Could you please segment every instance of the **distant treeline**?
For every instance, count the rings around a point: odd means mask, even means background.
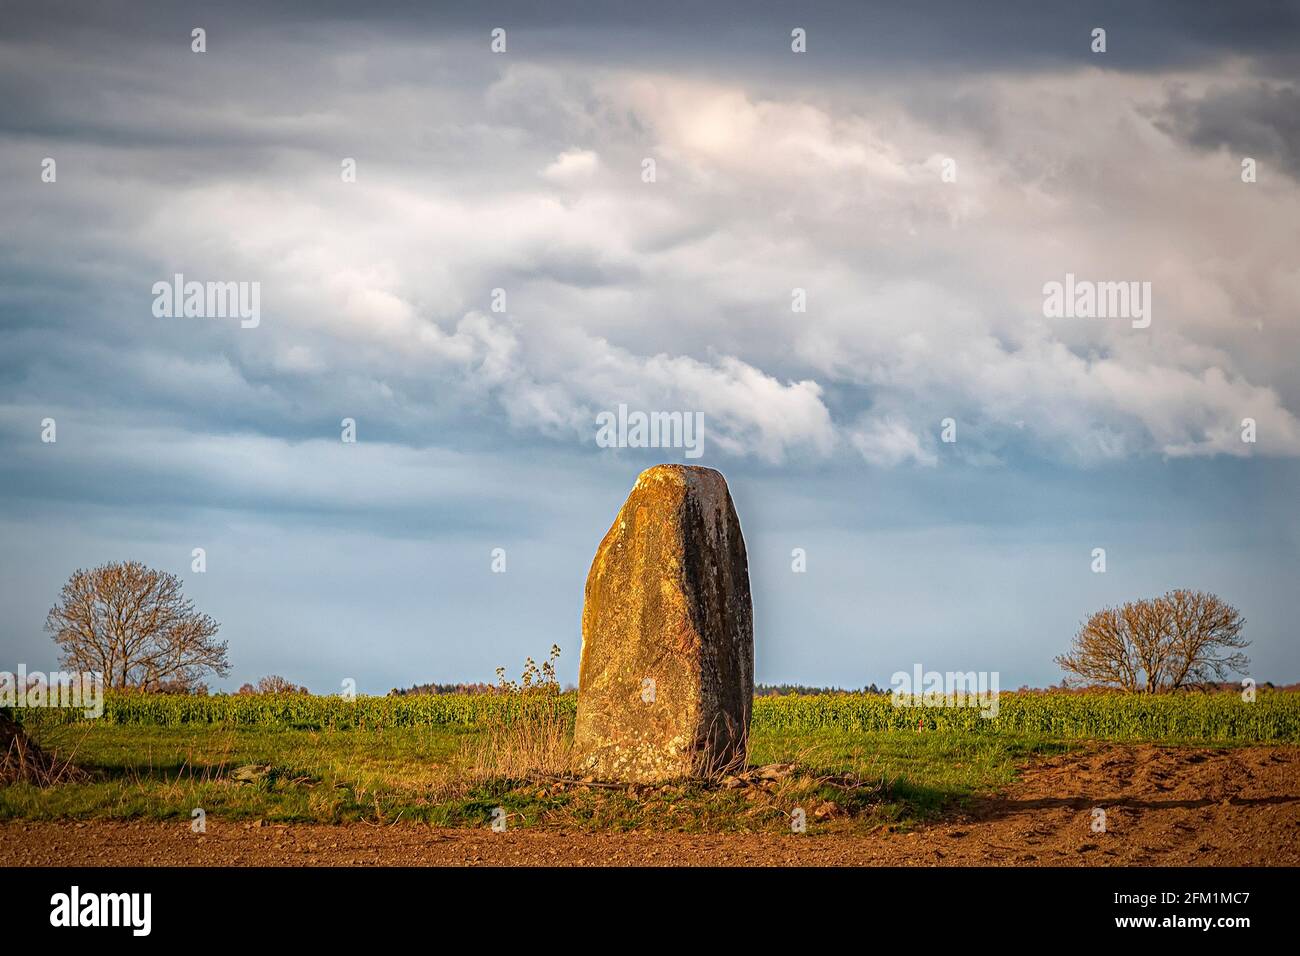
[[[890,688],[880,688],[874,683],[859,689],[791,684],[760,684],[755,685],[754,697],[813,696],[835,694],[888,695]],[[481,682],[467,683],[425,683],[406,688],[393,688],[387,694],[391,697],[450,695],[474,696],[504,693],[502,686]],[[243,695],[286,693],[309,694],[308,689],[272,675],[259,681],[257,685],[244,684],[237,693]],[[1116,692],[1114,688],[1100,687],[1065,687],[1053,685],[1046,688],[1034,688],[1023,686],[1016,690],[1002,693],[1068,695],[1111,694]],[[1197,693],[1242,692],[1242,684],[1228,681],[1183,687],[1178,693]],[[181,693],[196,696],[208,696],[210,692],[205,684],[187,688],[159,688],[156,692],[164,695]],[[1300,691],[1300,684],[1277,685],[1269,680],[1256,685],[1263,690]],[[567,693],[577,690],[571,684],[562,689]]]
[[[755,684],[754,697],[761,697],[794,695],[795,696],[813,696],[825,694],[856,693],[877,695],[890,693],[880,688],[873,683],[869,686],[861,689],[846,689],[838,687],[824,687],[793,684],[760,684]]]
[[[388,692],[388,696],[438,695],[457,694],[472,695],[501,693],[500,685],[478,683],[432,683],[418,684],[408,688],[394,688]],[[759,697],[795,695],[796,696],[811,696],[835,693],[888,694],[888,690],[879,688],[873,683],[868,687],[860,689],[850,689],[792,684],[755,684],[754,696]],[[576,690],[573,686],[567,686],[565,692]]]
[[[1035,688],[1023,686],[1013,693],[1023,694],[1084,695],[1093,694],[1107,694],[1124,693],[1115,688],[1100,685],[1076,686],[1051,685],[1047,688]],[[1174,693],[1178,694],[1221,693],[1227,692],[1241,693],[1245,686],[1240,682],[1225,681],[1221,682],[1208,682],[1184,685]],[[1255,684],[1258,689],[1291,692],[1300,691],[1300,684],[1277,685],[1270,680]]]
[[[497,693],[499,689],[496,685],[479,682],[473,683],[432,683],[418,684],[408,688],[394,688],[389,691],[388,696],[394,696],[460,694],[472,695]]]
[[[810,686],[794,684],[755,684],[755,697],[787,696],[816,696],[826,694],[847,694],[886,695],[892,693],[889,688],[881,688],[874,683],[866,687],[857,689]],[[1053,685],[1046,688],[1022,687],[1008,693],[1031,694],[1072,694],[1076,695],[1117,693],[1115,688],[1102,686],[1068,687]],[[1181,689],[1180,693],[1202,693],[1241,692],[1244,686],[1239,682],[1228,681],[1189,685]],[[1290,691],[1300,691],[1300,684],[1276,685],[1269,680],[1256,685],[1260,689]]]

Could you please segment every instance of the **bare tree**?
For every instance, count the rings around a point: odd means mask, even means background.
[[[298,685],[278,675],[270,675],[259,679],[255,687],[252,683],[246,683],[241,686],[237,693],[241,695],[266,694],[310,694],[309,689],[305,686]]]
[[[87,571],[78,569],[64,585],[58,601],[47,616],[46,627],[62,651],[61,666],[84,672],[99,671],[107,687],[157,690],[195,687],[208,671],[224,677],[228,672],[227,642],[214,640],[219,626],[210,616],[196,612],[191,601],[183,596],[181,582],[175,575],[151,569],[139,562],[110,563]]]
[[[1246,622],[1238,611],[1212,594],[1176,589],[1163,597],[1170,616],[1171,652],[1170,682],[1174,688],[1190,684],[1224,680],[1233,672],[1242,673],[1249,664],[1249,657],[1242,652],[1250,643],[1241,635]]]
[[[1058,665],[1077,676],[1078,682],[1115,686],[1127,690],[1136,690],[1141,666],[1127,617],[1121,609],[1107,608],[1093,614],[1084,625],[1074,640],[1071,653],[1055,658]],[[1073,680],[1068,677],[1065,683],[1069,684]]]
[[[1226,678],[1231,671],[1241,672],[1250,662],[1241,651],[1250,643],[1241,635],[1245,622],[1237,610],[1212,594],[1175,589],[1156,599],[1136,601],[1098,611],[1085,622],[1073,640],[1069,653],[1056,658],[1056,663],[1072,675],[1065,684],[1098,684],[1135,692],[1155,693]]]

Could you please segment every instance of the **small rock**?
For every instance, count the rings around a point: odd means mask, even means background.
[[[269,764],[248,764],[235,768],[231,773],[229,779],[234,782],[244,784],[255,783],[267,776],[271,768]]]

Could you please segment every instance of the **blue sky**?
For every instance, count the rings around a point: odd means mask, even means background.
[[[598,448],[595,415],[619,406],[704,413],[704,463],[727,475],[750,550],[758,680],[860,686],[912,667],[1000,671],[1003,688],[1058,681],[1052,661],[1090,610],[1175,587],[1211,589],[1243,611],[1257,680],[1300,681],[1291,599],[1300,555],[1299,136],[1295,8],[1280,4],[1173,15],[1171,6],[996,5],[973,19],[964,5],[664,10],[654,17],[572,5],[430,12],[416,5],[232,5],[219,15],[181,4],[57,4],[17,11],[0,40],[0,374],[0,652],[37,670],[55,663],[43,617],[72,570],[130,557],[176,572],[231,645],[229,688],[274,672],[328,693],[350,676],[368,693],[424,681],[484,680],[560,644],[562,679],[576,680],[583,581],[593,553],[640,469],[683,452]],[[1153,284],[1153,321],[1044,318],[1042,286],[1065,275]],[[261,322],[154,316],[151,287],[179,272],[191,279],[261,283]],[[808,29],[808,53],[789,52],[794,26]],[[507,29],[507,53],[489,52],[491,28]],[[1107,28],[1107,53],[1089,51],[1092,27]],[[339,441],[341,418],[357,420],[357,444]],[[207,29],[207,53],[191,52],[191,27]],[[207,573],[190,572],[192,548],[207,549]],[[491,573],[491,549],[506,549],[507,573]],[[808,552],[807,573],[790,571],[794,547]],[[57,420],[57,443],[40,442],[45,417]],[[1242,158],[1256,159],[1257,182],[1241,182]],[[1107,549],[1107,573],[1090,570],[1095,547]],[[791,312],[793,288],[807,290],[807,312]],[[1240,441],[1245,417],[1257,421],[1257,442]],[[957,441],[941,442],[942,419],[956,420]],[[43,159],[56,159],[57,181],[41,181]]]

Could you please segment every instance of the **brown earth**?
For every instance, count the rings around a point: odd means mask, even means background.
[[[599,833],[547,830],[446,830],[417,825],[259,825],[209,820],[206,835],[191,834],[188,823],[7,823],[0,826],[6,865],[778,865],[1300,865],[1300,747],[1260,747],[1220,750],[1142,746],[1108,745],[1047,760],[1027,768],[1018,782],[1002,794],[978,802],[968,814],[909,833],[702,835],[679,833]],[[1105,832],[1093,832],[1093,807],[1105,810]]]

